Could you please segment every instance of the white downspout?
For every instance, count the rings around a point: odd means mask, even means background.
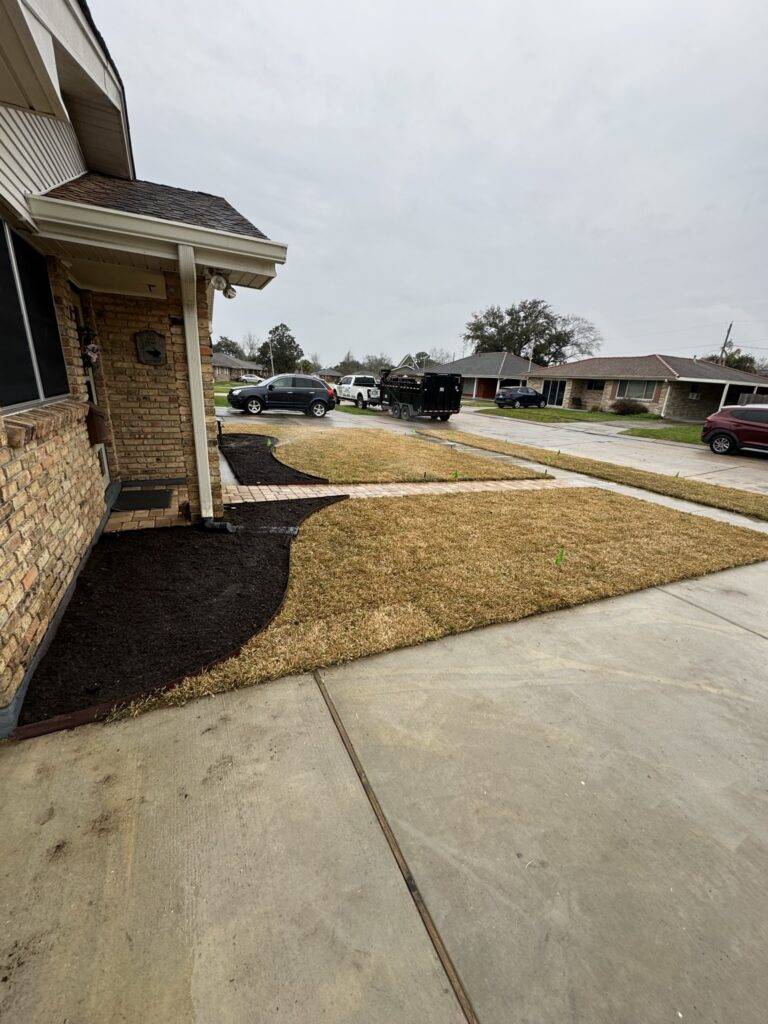
[[[202,519],[213,518],[213,503],[205,412],[196,293],[197,286],[194,250],[190,245],[178,244],[178,259],[181,287],[182,303],[194,443]]]
[[[718,412],[722,408],[725,402],[728,390],[730,385],[726,383],[723,390],[718,408]]]
[[[474,379],[473,393],[472,397],[476,399],[477,393],[477,389],[478,379],[476,376]]]

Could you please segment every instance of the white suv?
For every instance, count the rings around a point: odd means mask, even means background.
[[[360,409],[364,409],[370,404],[379,404],[380,398],[380,391],[375,378],[371,375],[363,375],[359,374],[345,376],[334,386],[334,396],[337,404],[344,400],[352,402]]]

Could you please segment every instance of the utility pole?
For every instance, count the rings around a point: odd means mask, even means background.
[[[731,322],[728,327],[723,344],[721,349],[720,356],[720,363],[724,365],[725,359],[725,355],[730,337],[731,331],[733,326],[733,322]]]
[[[268,342],[270,358],[271,368],[271,375],[274,376],[275,374],[273,352],[271,339],[268,334],[267,342]]]

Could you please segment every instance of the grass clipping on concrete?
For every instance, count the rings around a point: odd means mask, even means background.
[[[270,625],[230,659],[164,693],[132,705],[120,717],[156,707],[178,705],[192,698],[311,670],[457,633],[740,565],[768,559],[768,536],[596,488],[576,488],[558,491],[457,493],[450,495],[342,501],[317,513],[304,522],[292,548],[290,578],[284,606]]]
[[[318,427],[313,423],[303,426],[267,421],[243,423],[237,420],[237,431],[265,434],[277,437],[279,443],[274,452],[275,457],[284,464],[301,472],[327,479],[331,483],[385,483],[408,482],[515,480],[541,478],[544,474],[529,468],[476,456],[388,430],[368,428],[338,428]]]
[[[657,473],[589,458],[450,429],[442,430],[425,429],[419,432],[428,436],[539,463],[555,468],[576,472],[621,484],[768,521],[768,498],[761,494],[740,489]]]

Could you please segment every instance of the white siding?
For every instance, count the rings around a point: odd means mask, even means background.
[[[0,197],[25,220],[30,220],[25,197],[30,194],[45,192],[84,173],[86,168],[75,133],[69,122],[18,108],[0,105]]]

